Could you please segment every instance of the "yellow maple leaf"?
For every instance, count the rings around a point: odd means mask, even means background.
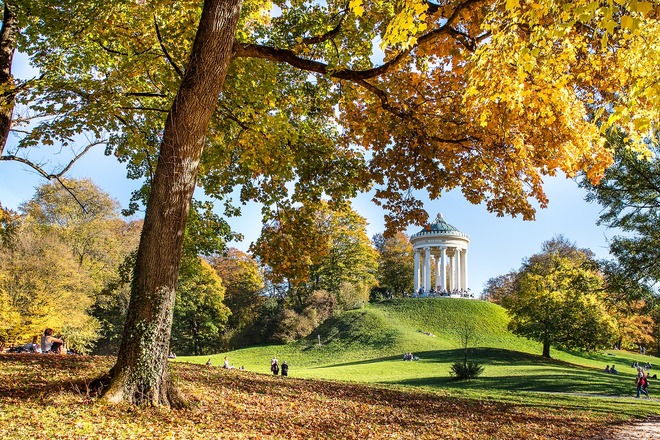
[[[362,7],[363,1],[364,0],[351,0],[349,3],[349,9],[351,9],[354,13],[358,17],[362,16],[364,12],[364,8]]]

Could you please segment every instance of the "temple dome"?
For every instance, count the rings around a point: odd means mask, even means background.
[[[433,222],[426,226],[420,231],[412,235],[411,238],[413,238],[425,236],[425,237],[432,236],[455,236],[464,237],[468,238],[468,235],[460,231],[455,227],[446,222],[443,217],[442,214],[438,214]]]

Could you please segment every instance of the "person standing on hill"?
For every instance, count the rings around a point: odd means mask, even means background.
[[[643,369],[639,366],[636,380],[637,392],[636,398],[640,398],[642,393],[646,395],[648,399],[650,397],[648,391],[648,383],[647,376]]]
[[[278,375],[279,373],[279,365],[278,361],[276,357],[274,357],[271,361],[271,371],[274,375]]]
[[[282,365],[281,366],[281,375],[284,376],[288,376],[288,365],[286,361],[283,361]]]

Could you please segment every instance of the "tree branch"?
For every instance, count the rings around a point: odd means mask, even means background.
[[[130,92],[125,94],[125,96],[146,97],[158,97],[158,98],[162,97],[166,97],[167,95],[161,93],[151,92]]]
[[[434,40],[441,35],[446,34],[460,38],[459,42],[468,48],[476,44],[474,39],[459,31],[452,28],[452,24],[463,10],[474,4],[482,2],[484,0],[467,0],[456,7],[445,23],[439,27],[418,38],[417,43],[402,51],[389,61],[377,67],[364,70],[340,69],[335,71],[325,63],[317,61],[301,58],[297,53],[290,49],[282,49],[264,45],[235,42],[234,47],[234,57],[239,58],[243,57],[258,58],[278,62],[283,62],[300,69],[318,73],[332,77],[356,82],[380,76],[390,71],[400,63],[416,48]]]
[[[56,173],[48,173],[39,165],[25,158],[14,155],[8,155],[0,156],[0,160],[10,160],[22,163],[36,171],[41,175],[48,180],[58,179],[62,177],[74,164],[78,160],[93,147],[105,143],[107,140],[101,140],[90,143],[79,153],[62,169]]]
[[[316,36],[311,37],[303,38],[302,42],[307,45],[316,44],[326,41],[332,38],[339,33],[343,24],[346,15],[343,15],[340,20],[338,24],[332,29],[324,34]]]
[[[173,59],[164,45],[160,31],[157,21],[157,18],[154,14],[154,24],[158,40],[162,51],[169,63],[173,68],[179,77],[183,78],[184,74],[183,70],[175,63]]]

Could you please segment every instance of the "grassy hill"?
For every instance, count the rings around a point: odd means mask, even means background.
[[[634,371],[629,364],[634,360],[655,363],[658,359],[626,352],[585,354],[553,350],[554,359],[542,359],[540,345],[515,336],[506,331],[507,317],[502,307],[478,301],[442,299],[409,299],[370,305],[364,309],[347,312],[323,324],[308,339],[291,344],[254,347],[211,356],[216,367],[226,355],[235,366],[245,365],[246,372],[184,363],[205,363],[208,357],[180,357],[170,370],[175,383],[193,405],[179,410],[98,403],[89,389],[90,380],[109,370],[115,359],[106,357],[23,354],[0,354],[0,439],[141,438],[168,438],[187,439],[210,438],[318,439],[335,438],[485,439],[502,438],[528,439],[549,438],[573,439],[590,438],[614,438],[613,426],[631,418],[660,415],[660,400],[639,400],[634,398]],[[474,323],[479,340],[469,356],[486,366],[482,377],[468,382],[452,380],[448,373],[450,364],[462,358],[462,352],[454,331],[467,320]],[[275,355],[291,365],[289,378],[269,375],[270,358]],[[605,364],[617,363],[622,374],[614,375],[601,371]],[[420,361],[404,362],[400,357],[409,350],[420,356]],[[651,382],[651,394],[657,393],[655,382]],[[302,380],[298,378],[331,379],[325,380]],[[630,425],[620,429],[629,433]]]
[[[626,419],[621,402],[615,402],[604,411],[575,410],[569,407],[548,409],[547,405],[514,405],[509,403],[459,398],[416,390],[325,381],[304,380],[181,363],[172,366],[171,371],[178,387],[191,402],[190,407],[174,410],[153,406],[106,405],[87,392],[90,380],[108,371],[115,359],[107,357],[39,355],[35,354],[0,354],[0,438],[11,440],[40,439],[223,439],[455,439],[488,440],[503,438],[522,439],[552,438],[557,439],[595,438],[596,434],[608,438],[613,423],[620,423]],[[637,416],[648,415],[652,408],[638,404]]]
[[[476,397],[518,401],[523,391],[525,400],[543,402],[546,392],[630,397],[634,395],[634,370],[630,365],[633,360],[660,364],[656,358],[620,351],[611,351],[590,354],[551,350],[552,359],[541,358],[541,344],[511,334],[507,329],[508,317],[504,309],[488,302],[457,299],[438,298],[434,299],[400,299],[369,305],[363,309],[350,311],[327,321],[306,339],[291,344],[258,346],[210,356],[214,365],[221,365],[225,355],[235,367],[242,365],[249,371],[268,373],[272,356],[290,363],[290,375],[298,377],[420,387],[436,391],[463,394]],[[469,358],[483,364],[486,370],[480,378],[467,382],[457,382],[449,376],[450,365],[464,356],[456,331],[467,322],[475,329],[474,344],[469,351]],[[421,359],[412,363],[401,361],[404,352],[412,352]],[[613,375],[602,371],[606,365],[616,364],[621,374]],[[182,358],[178,360],[200,363],[206,362],[209,356]]]

